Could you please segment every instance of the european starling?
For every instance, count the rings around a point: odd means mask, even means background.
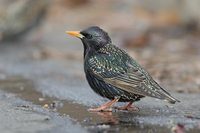
[[[111,101],[97,108],[89,109],[91,111],[107,111],[112,108],[110,107],[117,102],[129,102],[127,106],[122,107],[118,107],[118,109],[125,110],[133,110],[137,109],[133,106],[131,106],[133,102],[137,101],[146,96],[152,97],[165,100],[173,104],[180,101],[173,97],[165,90],[155,81],[153,79],[148,72],[143,69],[138,63],[123,50],[112,44],[111,38],[109,36],[106,32],[97,26],[93,26],[86,29],[82,31],[67,31],[65,32],[71,35],[80,38],[83,44],[84,48],[84,69],[87,81],[92,89],[98,94],[103,97],[110,99]]]

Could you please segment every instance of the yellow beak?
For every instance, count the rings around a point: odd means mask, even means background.
[[[80,31],[66,31],[67,34],[80,38],[81,38],[85,37],[81,34],[80,35]]]

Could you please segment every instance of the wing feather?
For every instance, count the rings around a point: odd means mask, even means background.
[[[179,100],[177,100],[171,96],[168,92],[158,85],[159,84],[155,81],[153,79],[140,65],[127,54],[123,51],[120,52],[124,55],[118,55],[118,56],[110,54],[109,55],[105,54],[100,54],[92,59],[93,62],[88,65],[91,69],[93,74],[100,79],[107,83],[126,91],[130,93],[138,94],[144,96],[148,96],[160,99],[165,99],[171,102],[172,103],[174,103]]]

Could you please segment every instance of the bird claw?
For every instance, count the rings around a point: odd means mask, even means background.
[[[88,111],[93,112],[112,112],[112,108],[111,108],[113,104],[115,104],[119,99],[120,98],[117,98],[113,99],[113,100],[106,103],[97,108],[94,108],[88,109]]]

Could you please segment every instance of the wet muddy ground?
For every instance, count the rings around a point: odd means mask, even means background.
[[[191,31],[191,27],[187,27],[177,20],[173,12],[166,15],[162,13],[156,15],[140,10],[133,11],[131,5],[132,1],[122,1],[105,3],[104,1],[95,3],[90,2],[86,0],[82,3],[78,0],[73,3],[63,3],[62,0],[57,0],[50,8],[46,18],[41,25],[25,35],[21,39],[10,42],[0,42],[0,131],[3,133],[24,132],[53,133],[92,132],[96,133],[103,132],[117,132],[121,133],[126,132],[147,132],[152,133],[157,132],[166,133],[173,132],[182,133],[186,132],[191,133],[200,133],[200,65],[199,61],[200,49],[200,33],[197,31]],[[91,90],[85,79],[83,68],[83,48],[81,43],[78,39],[70,37],[65,34],[65,30],[79,30],[92,25],[98,25],[108,31],[112,38],[113,43],[124,49],[133,57],[165,88],[175,97],[182,102],[172,105],[162,101],[150,98],[145,98],[134,104],[141,110],[138,112],[123,112],[115,110],[111,112],[92,113],[87,111],[88,108],[98,106],[108,100],[101,98]],[[124,103],[117,103],[118,107]]]

